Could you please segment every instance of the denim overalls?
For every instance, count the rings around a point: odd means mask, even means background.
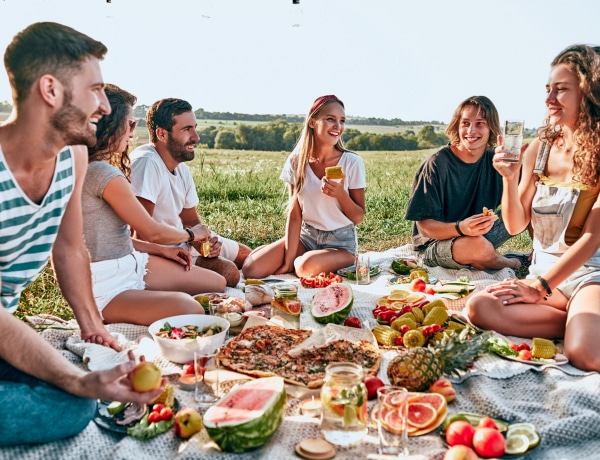
[[[580,189],[574,186],[548,186],[539,182],[535,185],[537,189],[532,204],[531,222],[533,229],[533,242],[534,256],[527,278],[534,279],[538,276],[543,276],[558,260],[569,247],[565,241],[565,234],[580,194]],[[576,290],[589,283],[600,283],[600,248],[588,261],[557,287],[569,299]],[[549,144],[545,142],[540,146],[533,173],[543,174],[550,148]]]

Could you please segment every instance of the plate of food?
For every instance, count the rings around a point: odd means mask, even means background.
[[[390,271],[398,275],[406,275],[410,274],[411,270],[418,269],[422,270],[426,270],[425,268],[418,265],[416,259],[410,258],[401,258],[395,260],[391,262],[390,267]]]
[[[206,314],[209,314],[209,303],[212,301],[219,301],[220,304],[232,311],[237,311],[242,312],[252,309],[252,305],[247,301],[239,297],[231,296],[221,293],[203,293],[194,296],[194,299],[200,303],[204,309]]]
[[[351,280],[356,280],[356,269],[355,265],[353,265],[345,268],[339,269],[336,273]],[[380,268],[378,265],[370,266],[370,276],[377,276],[380,272]]]
[[[411,279],[410,275],[400,275],[398,276],[393,277],[387,282],[391,285],[407,284],[411,283],[412,279]],[[434,284],[438,282],[438,279],[434,277],[428,277],[429,284]]]
[[[534,338],[530,341],[523,341],[519,344],[515,343],[504,337],[499,336],[495,336],[488,339],[489,346],[489,350],[495,354],[505,359],[526,364],[540,366],[548,364],[559,365],[563,365],[569,362],[568,358],[563,354],[559,353],[554,344],[551,340],[539,338]]]
[[[126,435],[129,428],[135,425],[147,415],[149,411],[149,406],[130,403],[122,403],[107,401],[98,401],[96,412],[93,419],[95,423],[103,429],[117,433]],[[179,409],[180,405],[178,400],[174,399],[172,410],[175,414]]]

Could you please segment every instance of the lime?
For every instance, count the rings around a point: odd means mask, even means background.
[[[119,413],[124,409],[125,405],[125,403],[120,402],[116,401],[112,401],[107,407],[108,414],[115,415]]]
[[[508,434],[506,440],[505,453],[511,455],[524,454],[529,448],[529,438],[523,434]]]
[[[529,441],[529,448],[533,448],[537,446],[540,442],[540,437],[536,430],[534,425],[530,423],[517,423],[515,424],[511,424],[506,435],[508,439],[508,437],[516,435],[523,435],[527,437]]]
[[[343,426],[345,427],[352,426],[355,422],[357,417],[356,410],[354,406],[350,404],[348,404],[344,407],[343,422]]]

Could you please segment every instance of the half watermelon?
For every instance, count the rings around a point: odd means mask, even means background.
[[[351,286],[345,283],[336,283],[328,286],[314,296],[311,305],[311,313],[316,321],[323,324],[332,323],[341,323],[349,314],[351,310],[353,302],[353,292]]]
[[[286,393],[283,379],[279,377],[269,377],[254,380],[246,383],[233,390],[213,406],[208,409],[203,419],[204,425],[210,437],[223,451],[232,452],[242,452],[259,447],[266,443],[276,431],[282,422],[286,407]]]

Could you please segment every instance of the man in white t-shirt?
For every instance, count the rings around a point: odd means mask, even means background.
[[[197,207],[199,201],[192,175],[185,162],[193,160],[195,155],[194,148],[199,139],[196,129],[197,123],[190,104],[180,99],[168,98],[155,102],[147,112],[146,120],[151,142],[135,149],[131,156],[132,164],[130,177],[133,190],[141,203],[157,221],[179,228],[190,227],[200,223]],[[198,243],[193,243],[196,256],[196,265],[218,272],[226,278],[228,286],[236,286],[240,278],[239,270],[250,251],[248,246],[212,233],[210,254],[206,257],[201,257]]]

